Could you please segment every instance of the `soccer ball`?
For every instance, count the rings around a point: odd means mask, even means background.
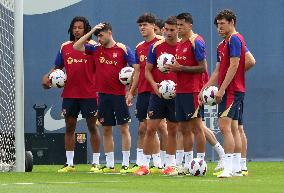
[[[123,67],[119,73],[119,78],[120,82],[124,85],[129,85],[131,80],[132,75],[134,71],[134,68],[132,67],[124,67],[124,69]]]
[[[202,97],[203,104],[206,105],[212,106],[216,105],[216,101],[215,96],[218,91],[218,88],[215,86],[210,86],[208,87],[207,87],[203,90]]]
[[[189,173],[194,176],[205,176],[207,171],[207,165],[205,161],[205,160],[198,158],[194,158],[191,162],[190,164]]]
[[[163,73],[167,73],[168,71],[165,67],[165,65],[170,65],[174,64],[175,60],[175,57],[171,54],[163,53],[165,54],[160,55],[157,60],[157,66],[159,70]]]
[[[65,72],[60,69],[55,69],[54,71],[50,73],[49,78],[51,85],[51,87],[60,88],[64,87],[67,77],[65,73]]]
[[[175,98],[176,94],[176,84],[171,80],[165,80],[160,83],[159,91],[164,99],[171,99]]]

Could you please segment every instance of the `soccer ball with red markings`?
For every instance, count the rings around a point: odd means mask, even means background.
[[[205,176],[207,171],[207,165],[205,161],[205,160],[198,158],[194,158],[191,162],[190,164],[189,173],[194,176]]]
[[[134,68],[132,67],[124,67],[124,69],[123,67],[119,73],[119,78],[120,82],[124,85],[129,85],[131,81],[132,75],[134,71]]]
[[[174,64],[175,60],[175,57],[171,54],[163,53],[165,54],[160,55],[157,60],[157,66],[159,70],[163,73],[168,73],[168,71],[165,67],[165,65],[170,65]]]
[[[65,72],[60,69],[55,69],[54,71],[50,73],[49,78],[49,82],[50,80],[51,87],[60,88],[64,87],[67,77],[65,73]]]
[[[171,99],[175,98],[176,94],[176,84],[171,80],[165,80],[160,83],[159,91],[164,99]]]
[[[215,96],[218,91],[218,88],[215,86],[208,86],[210,87],[206,87],[203,91],[202,96],[202,101],[204,105],[207,105],[212,106],[216,105],[216,101]]]

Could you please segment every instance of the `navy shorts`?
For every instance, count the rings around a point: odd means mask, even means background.
[[[175,99],[168,99],[170,100],[163,99],[158,96],[155,94],[151,94],[149,102],[148,113],[148,118],[151,119],[161,119],[165,118],[170,121],[173,122],[178,122],[176,121],[175,112]]]
[[[238,125],[243,125],[243,110],[244,106],[243,108],[244,102],[245,101],[242,101],[239,108],[239,112]]]
[[[111,94],[99,93],[98,115],[99,120],[102,125],[105,126],[110,126],[121,125],[126,123],[130,120],[130,116],[128,107],[126,103],[126,100],[124,95],[115,95]]]
[[[199,106],[198,99],[198,94],[200,93],[179,93],[176,95],[175,102],[176,118],[178,122],[185,121],[187,121],[194,118],[200,117],[204,117],[204,111],[203,106],[201,107]]]
[[[147,117],[147,112],[149,104],[150,97],[151,93],[149,92],[144,92],[139,94],[138,93],[136,105],[136,109],[135,113],[137,118],[139,121],[139,122],[143,122]]]
[[[241,104],[244,99],[244,97],[245,93],[241,92],[226,92],[224,95],[220,104],[218,104],[218,117],[228,117],[234,119],[232,120],[237,120],[239,119],[240,109]]]
[[[80,112],[81,112],[83,118],[89,118],[93,116],[97,116],[97,112],[98,108],[97,104],[97,100],[96,98],[90,99],[67,98],[63,98],[62,107],[62,114],[66,117],[72,117],[77,118]]]

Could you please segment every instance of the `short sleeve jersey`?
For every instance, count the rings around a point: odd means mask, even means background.
[[[91,56],[89,56],[82,52],[73,49],[74,41],[69,41],[62,44],[60,49],[56,57],[55,62],[55,67],[60,69],[65,68],[67,79],[66,83],[63,89],[62,96],[64,98],[97,98],[96,90],[95,69],[93,60]],[[95,41],[89,41],[89,44],[95,44]]]
[[[171,45],[166,42],[165,39],[162,39],[153,44],[149,49],[148,58],[147,57],[147,62],[153,65],[152,74],[155,81],[155,82],[159,83],[164,80],[171,80],[175,82],[175,83],[177,82],[176,78],[176,74],[172,72],[166,73],[162,73],[157,67],[157,60],[159,56],[165,53],[174,55],[175,57],[176,51],[176,49],[177,45]]]
[[[89,44],[85,45],[85,51],[87,55],[92,55],[95,62],[96,70],[96,79],[97,91],[100,93],[110,94],[117,95],[125,95],[125,86],[119,80],[119,73],[121,69],[127,66],[127,64],[131,66],[135,63],[135,59],[133,51],[127,46],[121,43],[116,43],[113,47],[109,48],[105,48],[104,46],[100,45],[93,45]]]
[[[206,52],[205,43],[202,37],[196,34],[195,34],[189,39],[184,41],[180,41],[177,46],[176,55],[176,59],[179,64],[185,66],[199,66],[198,62],[203,60],[206,59]],[[177,88],[176,92],[179,93],[187,93],[200,92],[204,84],[206,77],[208,77],[207,70],[206,68],[206,72],[202,73],[194,73],[182,72],[177,72]]]
[[[145,68],[147,60],[149,50],[150,46],[162,38],[156,37],[153,40],[148,42],[144,41],[139,43],[136,47],[135,51],[135,55],[136,63],[139,64],[140,71],[138,85],[138,93],[148,92],[152,91],[152,88],[148,81],[146,80],[145,75]]]
[[[241,92],[245,92],[245,60],[246,44],[244,39],[242,35],[238,33],[236,33],[225,39],[218,45],[217,50],[217,60],[220,64],[219,69],[218,84],[219,88],[222,84],[224,80],[230,65],[230,58],[232,57],[236,57],[240,58],[238,68],[236,73],[226,90],[232,92],[236,91]]]

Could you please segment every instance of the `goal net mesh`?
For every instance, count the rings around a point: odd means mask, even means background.
[[[14,0],[0,0],[0,171],[9,171],[14,169],[15,165],[15,77],[14,44]]]

